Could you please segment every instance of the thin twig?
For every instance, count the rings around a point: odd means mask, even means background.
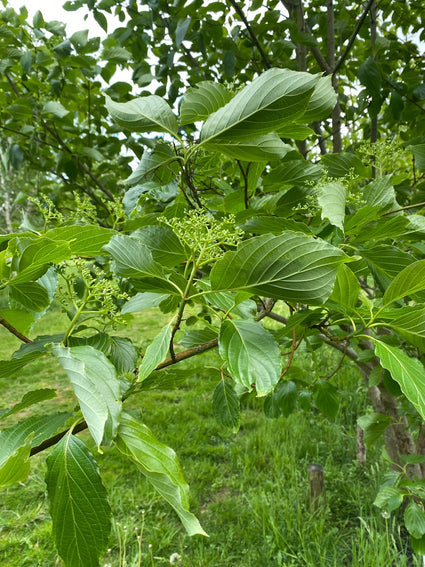
[[[363,24],[370,9],[372,5],[375,0],[368,0],[368,1],[358,21],[355,29],[344,51],[336,63],[334,68],[332,70],[332,74],[336,74],[345,61]]]
[[[14,327],[5,319],[1,316],[0,317],[0,324],[4,327],[12,334],[22,341],[26,343],[30,343],[33,341],[24,335]]]
[[[259,42],[257,37],[250,25],[243,11],[240,7],[235,0],[228,0],[228,1],[240,17],[246,28],[252,40],[256,46],[265,65],[267,69],[271,69],[272,65]]]

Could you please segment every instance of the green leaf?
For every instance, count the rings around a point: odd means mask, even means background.
[[[338,266],[349,259],[340,250],[319,239],[300,234],[285,231],[279,236],[265,235],[253,238],[239,245],[235,252],[228,252],[216,263],[211,272],[212,290],[245,290],[268,297],[304,303],[316,304],[325,302],[332,291]]]
[[[327,218],[331,224],[339,228],[344,232],[345,207],[347,190],[341,182],[330,182],[319,186],[318,203],[322,210],[321,217],[323,219]]]
[[[365,249],[360,249],[359,252],[366,260],[371,271],[378,284],[382,290],[387,289],[393,279],[405,268],[414,262],[414,256],[406,252],[395,246],[383,245],[380,245]]]
[[[133,278],[154,277],[164,278],[161,266],[155,262],[149,249],[137,239],[128,236],[120,235],[116,235],[111,239],[109,243],[102,248],[106,251],[114,258],[113,267],[114,273],[120,276]]]
[[[267,190],[280,189],[286,186],[298,186],[308,182],[316,181],[322,176],[322,167],[317,164],[312,164],[302,159],[293,159],[285,162],[278,167],[272,170],[269,174],[265,176],[263,182],[264,186]]]
[[[99,567],[99,558],[107,548],[111,524],[111,513],[107,498],[106,491],[101,481],[97,465],[90,452],[81,440],[69,433],[57,444],[47,459],[47,469],[46,481],[50,504],[50,512],[53,522],[53,536],[59,553],[67,567]]]
[[[169,297],[169,294],[164,293],[146,292],[141,292],[143,293],[138,293],[127,302],[124,305],[121,311],[122,314],[138,312],[158,306],[160,303]]]
[[[425,171],[425,144],[418,144],[416,145],[407,147],[412,151],[412,152],[415,159],[415,163],[419,171]]]
[[[51,263],[58,263],[63,260],[68,259],[71,255],[71,251],[68,243],[63,241],[54,241],[45,237],[41,237],[27,243],[19,260],[17,275],[9,282],[14,285],[32,281],[41,277],[48,269]]]
[[[425,307],[421,306],[407,306],[400,309],[391,310],[393,316],[390,319],[389,326],[399,332],[413,344],[420,347],[423,351],[425,345],[424,341],[425,337]],[[383,319],[388,316],[388,310],[384,310],[380,315]]]
[[[48,438],[56,434],[59,430],[63,428],[66,422],[72,414],[65,412],[46,414],[39,416],[35,415],[18,422],[13,426],[1,430],[0,435],[1,442],[0,447],[1,454],[0,461],[6,456],[25,443],[29,436],[32,436],[31,441],[31,446],[33,447],[38,445]]]
[[[280,350],[271,333],[258,322],[241,319],[225,320],[221,325],[219,340],[219,354],[228,364],[229,371],[236,382],[251,390],[254,386],[258,396],[264,396],[271,392],[279,380],[281,368],[281,361]]]
[[[17,413],[27,408],[46,400],[54,398],[57,396],[55,389],[49,389],[45,388],[43,389],[33,390],[28,392],[22,397],[21,401],[9,409],[5,410],[0,410],[0,419],[3,419],[9,416]]]
[[[331,113],[337,102],[337,95],[332,84],[332,79],[331,75],[320,77],[318,82],[308,103],[305,111],[302,116],[302,120],[309,125],[311,122],[320,121],[328,117]]]
[[[43,111],[46,114],[52,114],[58,118],[62,118],[68,114],[70,112],[58,101],[51,101],[44,104]]]
[[[313,393],[313,399],[316,406],[324,415],[332,419],[336,418],[339,409],[340,399],[337,390],[332,384],[325,380],[321,380],[315,383]]]
[[[117,377],[115,368],[102,352],[90,346],[79,346],[67,348],[52,344],[52,351],[67,374],[70,380],[91,434],[99,449],[101,442],[114,438],[116,433],[121,411],[121,398],[120,383]]]
[[[162,266],[169,267],[177,266],[186,260],[187,256],[183,247],[177,235],[171,230],[163,226],[150,225],[142,228],[133,233],[132,237],[138,239],[145,246],[149,249],[153,257],[154,261]]]
[[[126,185],[135,185],[146,180],[150,177],[161,182],[166,183],[170,182],[173,177],[177,172],[176,163],[172,163],[177,160],[177,156],[170,146],[165,143],[158,143],[152,152],[144,151],[142,158],[137,167],[130,176],[125,181]]]
[[[118,63],[126,63],[132,59],[132,54],[128,50],[123,47],[119,46],[113,46],[103,50],[102,54],[102,58],[108,61]]]
[[[375,353],[380,359],[381,366],[390,372],[392,377],[400,386],[403,393],[416,409],[423,419],[425,419],[425,369],[419,360],[415,358],[411,358],[402,350],[382,342],[373,337],[375,344]]]
[[[425,260],[420,260],[411,264],[402,270],[394,279],[388,287],[383,298],[383,304],[387,305],[404,297],[409,296],[417,292],[425,289]]]
[[[289,124],[279,129],[279,136],[282,138],[287,138],[295,140],[304,140],[311,136],[315,136],[316,134],[312,129],[306,126],[297,124]]]
[[[29,473],[30,465],[31,436],[26,440],[25,444],[15,449],[11,455],[5,460],[2,459],[0,454],[0,486],[5,486],[19,482],[25,481]],[[1,436],[0,437],[0,441],[2,441]]]
[[[50,299],[47,290],[39,284],[35,282],[28,282],[24,283],[10,284],[10,294],[11,298],[21,304],[22,306],[31,311],[38,312],[43,311],[50,303]]]
[[[348,152],[346,153],[340,153],[328,154],[321,156],[321,160],[325,167],[329,176],[333,178],[344,177],[352,170],[357,175],[364,177],[368,177],[368,170],[357,156]]]
[[[176,47],[179,48],[184,40],[185,36],[187,32],[191,22],[191,17],[186,17],[188,18],[178,20],[177,25],[175,31],[175,37]]]
[[[339,266],[335,283],[332,293],[329,298],[329,300],[354,310],[357,303],[359,294],[361,288],[358,280],[351,270],[347,265],[344,264]]]
[[[208,116],[226,104],[232,97],[232,93],[221,84],[210,81],[204,81],[199,83],[194,87],[188,89],[184,94],[180,108],[180,122],[183,125],[205,120]]]
[[[173,325],[174,325],[174,318],[168,324],[164,326],[158,335],[154,339],[151,344],[147,348],[138,372],[138,382],[142,381],[149,376],[154,369],[163,361],[166,356],[169,349]]]
[[[134,371],[137,365],[138,353],[130,339],[123,337],[113,336],[111,339],[111,348],[109,356],[119,375],[120,374]]]
[[[207,327],[201,329],[192,330],[185,333],[183,337],[179,339],[178,344],[182,346],[186,349],[192,348],[204,343],[217,339],[217,332]]]
[[[216,143],[209,143],[207,149],[211,151],[220,152],[225,154],[235,159],[251,162],[264,162],[281,159],[289,152],[294,149],[287,144],[283,143],[278,135],[274,133],[271,133],[252,140],[240,142],[235,142],[231,140],[221,140]]]
[[[14,358],[7,360],[0,361],[0,378],[9,378],[18,371],[29,363],[43,355],[44,353],[40,351],[34,351],[27,354],[19,358]]]
[[[359,68],[359,79],[362,85],[364,85],[369,92],[373,94],[379,94],[381,87],[381,75],[378,67],[373,57],[369,57],[366,61],[361,64]]]
[[[412,500],[408,504],[404,512],[404,516],[405,526],[407,530],[414,538],[418,539],[425,535],[425,512],[422,505],[419,504]]]
[[[318,81],[318,77],[305,73],[282,69],[269,69],[240,91],[236,95],[232,100],[208,117],[201,131],[201,144],[208,148],[208,142],[216,144],[222,141],[243,141],[250,140],[277,130],[285,124],[293,122],[301,115]]]
[[[90,256],[102,255],[102,247],[106,245],[115,234],[116,236],[116,231],[99,226],[91,225],[72,225],[54,228],[46,232],[45,236],[51,240],[56,241],[67,241],[72,255],[79,256]]]
[[[385,415],[377,413],[372,413],[362,416],[357,419],[357,423],[364,432],[364,441],[367,446],[371,446],[382,436],[384,432],[391,424],[391,418]]]
[[[125,103],[118,103],[114,101],[106,94],[106,108],[116,123],[122,127],[130,130],[133,132],[165,132],[175,137],[177,136],[177,120],[170,107],[163,99],[156,95],[152,95],[135,99]]]
[[[127,414],[123,413],[117,436],[116,443],[120,451],[133,461],[141,472],[160,494],[173,508],[179,516],[188,534],[193,535],[197,534],[206,535],[198,520],[189,510],[189,491],[181,470],[180,464],[174,451],[157,440],[146,426]]]
[[[401,505],[403,501],[403,495],[401,489],[397,487],[386,485],[379,492],[374,502],[374,505],[390,513],[398,509]]]
[[[218,422],[235,433],[239,430],[240,424],[240,415],[239,400],[231,381],[223,379],[222,378],[216,387],[213,394],[212,405],[214,414]]]
[[[395,195],[395,191],[391,181],[391,175],[387,175],[379,178],[366,185],[363,191],[364,198],[367,206],[377,206],[381,212],[387,210],[395,209],[399,207]]]
[[[292,381],[280,381],[275,390],[265,399],[264,408],[265,415],[269,418],[277,418],[282,416],[287,417],[296,410],[298,399],[298,390],[296,384]]]
[[[56,414],[30,417],[20,422],[9,428],[4,429],[0,431],[0,485],[7,485],[25,480],[29,472],[30,466],[29,460],[31,448],[39,444],[56,433],[58,429],[62,427],[71,414],[67,413]]]
[[[31,51],[26,51],[22,56],[20,59],[20,62],[23,72],[28,75],[31,71],[33,60],[33,59]]]

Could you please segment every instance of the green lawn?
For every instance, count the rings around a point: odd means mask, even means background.
[[[181,559],[175,564],[184,567],[269,567],[290,566],[329,567],[352,566],[367,567],[421,565],[419,559],[412,557],[403,531],[398,527],[397,518],[384,519],[372,504],[380,480],[386,469],[379,450],[370,451],[368,465],[363,469],[355,462],[355,435],[357,414],[366,408],[366,395],[356,371],[343,364],[336,380],[343,393],[343,400],[336,422],[331,422],[316,411],[298,411],[287,418],[269,420],[263,415],[261,399],[249,398],[242,402],[241,430],[235,435],[218,425],[212,414],[211,400],[217,377],[206,369],[198,373],[176,390],[144,393],[131,400],[131,408],[141,410],[145,422],[158,438],[176,450],[191,489],[192,509],[198,516],[210,538],[186,536],[176,515],[120,453],[112,448],[96,456],[110,499],[114,517],[110,548],[101,561],[102,567],[170,565],[170,556],[177,553]],[[50,526],[47,501],[44,492],[45,454],[33,458],[31,475],[24,484],[3,489],[0,502],[0,565],[15,567],[48,567],[63,564],[57,557],[49,534]],[[2,406],[18,401],[26,390],[41,387],[56,387],[63,408],[71,408],[75,403],[66,378],[61,369],[52,359],[42,359],[25,368],[18,376],[0,382]],[[308,463],[321,463],[325,469],[326,505],[313,514],[308,507],[307,467]],[[155,326],[160,326],[162,317],[153,311],[144,313],[133,321],[132,335],[137,345],[144,344]],[[8,354],[18,347],[18,341],[0,328],[2,351]],[[54,311],[39,332],[50,333],[60,330],[60,316]],[[210,352],[186,363],[206,367],[214,364],[215,354]],[[322,364],[335,367],[338,361],[331,353],[325,353]],[[55,405],[54,400],[40,404],[40,412],[47,411]],[[95,449],[86,432],[80,436],[86,439],[95,454]],[[299,352],[297,365],[307,364]]]

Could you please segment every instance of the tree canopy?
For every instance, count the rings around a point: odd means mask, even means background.
[[[313,2],[192,2],[77,0],[64,3],[69,12],[87,6],[107,36],[103,40],[82,30],[67,37],[62,22],[49,22],[40,11],[28,22],[25,8],[18,14],[6,5],[0,13],[1,190],[4,221],[0,238],[0,323],[23,342],[19,349],[0,365],[0,376],[10,376],[40,357],[54,357],[70,380],[77,405],[74,414],[38,415],[36,404],[53,395],[51,390],[30,390],[17,405],[0,410],[1,420],[30,408],[35,413],[0,431],[0,482],[5,485],[28,478],[30,456],[49,449],[47,483],[56,546],[67,566],[96,565],[107,546],[110,523],[108,500],[94,457],[76,434],[87,428],[100,452],[112,443],[132,462],[176,511],[189,535],[206,534],[189,507],[188,488],[175,452],[161,443],[139,418],[126,411],[126,400],[153,387],[177,387],[182,378],[168,370],[184,360],[214,350],[220,379],[213,395],[213,410],[222,425],[236,431],[240,422],[239,399],[243,394],[262,397],[267,417],[287,416],[301,401],[333,419],[339,408],[339,396],[330,376],[301,377],[292,363],[297,349],[333,348],[352,361],[367,384],[372,410],[358,421],[369,443],[383,436],[388,456],[396,472],[391,489],[381,492],[376,504],[390,512],[406,501],[405,520],[415,551],[425,550],[425,515],[417,505],[425,471],[425,370],[423,365],[425,301],[424,193],[425,143],[421,2]],[[134,313],[157,307],[170,318],[144,351],[115,331]],[[59,336],[32,336],[33,323],[59,304],[70,319]],[[117,68],[131,71],[131,82],[113,81]],[[114,12],[122,25],[110,31],[105,14]],[[262,324],[269,317],[281,324],[275,332]]]

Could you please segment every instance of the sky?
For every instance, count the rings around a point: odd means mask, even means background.
[[[88,10],[84,8],[71,12],[67,12],[61,7],[65,0],[8,0],[8,5],[18,11],[21,6],[26,6],[29,14],[30,22],[36,10],[40,10],[43,15],[45,21],[57,20],[66,24],[67,35],[70,35],[76,31],[86,29],[90,30],[89,36],[105,36],[105,32],[102,29],[95,21],[89,13],[87,20],[83,17],[88,14]],[[114,17],[109,15],[104,12],[112,28]]]

